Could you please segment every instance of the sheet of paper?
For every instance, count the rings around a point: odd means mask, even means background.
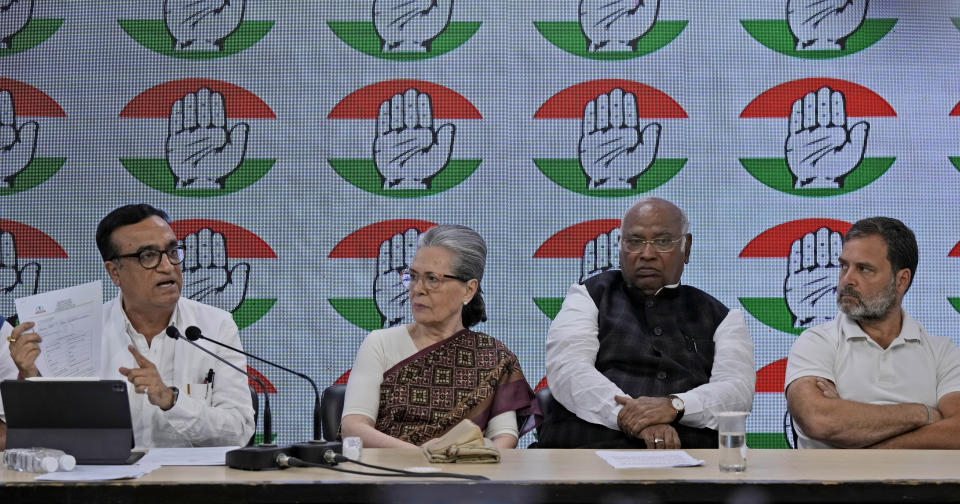
[[[596,451],[596,454],[616,469],[633,468],[661,468],[698,466],[704,464],[703,460],[695,459],[683,450],[637,450],[635,451]]]
[[[51,377],[71,377],[98,376],[100,369],[100,348],[102,324],[102,282],[98,281],[21,298],[15,300],[16,311],[20,322],[33,322],[37,325],[33,329],[44,340],[40,343],[41,353],[36,362],[40,375]]]
[[[225,465],[225,455],[228,451],[239,448],[238,446],[228,446],[224,447],[169,448],[152,448],[141,458],[140,463],[150,463],[164,466]]]
[[[61,471],[39,475],[34,479],[38,481],[95,481],[138,478],[159,468],[160,464],[146,464],[141,461],[136,464],[128,465],[78,465],[71,471]]]

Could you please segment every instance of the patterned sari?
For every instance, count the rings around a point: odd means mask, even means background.
[[[418,445],[440,436],[464,419],[470,419],[483,430],[491,418],[508,411],[515,411],[519,419],[529,419],[521,429],[521,435],[533,428],[541,416],[533,393],[525,379],[516,356],[499,341],[486,334],[465,329],[444,340],[423,349],[384,372],[380,390],[379,414],[376,423],[377,429],[393,437]]]

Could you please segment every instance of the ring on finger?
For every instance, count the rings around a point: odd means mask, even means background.
[[[660,444],[664,442],[664,440],[660,438],[656,438],[655,437],[654,442],[655,445]]]
[[[9,343],[14,343],[18,340],[17,339],[11,336],[9,336],[6,338]]]

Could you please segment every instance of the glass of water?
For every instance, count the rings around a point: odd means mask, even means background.
[[[719,443],[719,471],[724,472],[741,472],[746,470],[747,446],[745,440],[745,422],[748,412],[722,412],[717,415],[718,421]]]

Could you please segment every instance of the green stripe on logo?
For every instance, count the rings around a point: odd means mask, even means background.
[[[232,318],[240,330],[253,324],[261,318],[273,307],[276,302],[276,298],[254,299],[248,298],[243,300],[236,310],[232,314]]]
[[[634,51],[614,52],[587,52],[588,42],[581,29],[579,22],[573,21],[556,22],[552,21],[535,21],[534,24],[537,29],[550,43],[567,52],[581,57],[596,60],[622,60],[636,58],[656,51],[667,45],[677,38],[687,25],[689,21],[662,21],[656,22],[649,32],[640,38]]]
[[[50,37],[62,26],[63,19],[44,19],[36,18],[30,20],[27,24],[20,32],[15,35],[11,41],[11,47],[6,49],[0,49],[0,57],[16,54],[32,48],[40,44]]]
[[[182,59],[205,60],[226,57],[240,52],[255,44],[265,36],[273,27],[275,21],[245,21],[241,23],[237,30],[223,41],[223,51],[174,51],[174,45],[175,41],[169,33],[163,20],[118,20],[122,29],[136,41],[143,46],[153,51],[164,55]]]
[[[447,190],[459,184],[473,174],[483,161],[479,159],[451,159],[445,168],[435,175],[431,181],[430,189],[383,189],[381,176],[372,160],[364,159],[333,158],[327,160],[335,172],[348,182],[360,189],[376,195],[397,198],[417,198],[436,194]]]
[[[635,189],[605,189],[601,188],[589,189],[587,179],[577,159],[533,159],[536,165],[540,171],[552,181],[569,190],[585,195],[597,197],[621,197],[632,196],[649,191],[664,184],[676,175],[682,169],[686,162],[686,158],[676,159],[663,158],[656,159],[650,168],[637,179]]]
[[[237,170],[225,179],[224,189],[204,189],[174,188],[174,177],[165,159],[147,158],[121,158],[120,161],[126,170],[143,183],[153,188],[168,194],[187,197],[212,197],[224,195],[239,191],[257,182],[272,168],[277,160],[271,159],[247,159],[243,160]]]
[[[763,298],[741,297],[739,300],[744,309],[762,323],[776,330],[795,335],[799,335],[806,329],[805,327],[797,328],[793,327],[793,319],[784,298]]]
[[[374,300],[369,298],[332,298],[327,300],[337,313],[353,324],[367,331],[371,331],[382,328],[382,320]]]
[[[895,161],[896,157],[879,157],[875,158],[864,158],[856,169],[847,175],[842,188],[794,188],[794,181],[785,159],[781,158],[740,158],[741,165],[756,179],[769,187],[791,195],[810,197],[826,197],[842,195],[861,189],[881,177],[892,165]]]
[[[0,196],[6,196],[28,190],[41,184],[58,172],[65,162],[67,158],[47,158],[35,157],[27,166],[26,168],[15,177],[13,187],[9,186],[6,182],[0,181]]]
[[[463,44],[477,32],[482,22],[451,22],[447,28],[432,41],[429,51],[422,53],[401,52],[395,53],[387,53],[381,52],[381,41],[372,22],[354,21],[329,21],[328,25],[338,38],[353,48],[361,52],[381,59],[401,61],[413,61],[431,58],[450,52]]]
[[[563,298],[544,297],[542,298],[536,297],[532,299],[536,305],[540,310],[543,313],[549,318],[553,320],[559,312],[562,306]]]
[[[793,36],[786,20],[742,20],[741,24],[752,37],[765,46],[779,53],[794,57],[805,59],[828,59],[841,57],[856,53],[874,44],[888,34],[897,22],[897,18],[876,18],[864,20],[862,26],[847,39],[844,50],[796,50]]]

